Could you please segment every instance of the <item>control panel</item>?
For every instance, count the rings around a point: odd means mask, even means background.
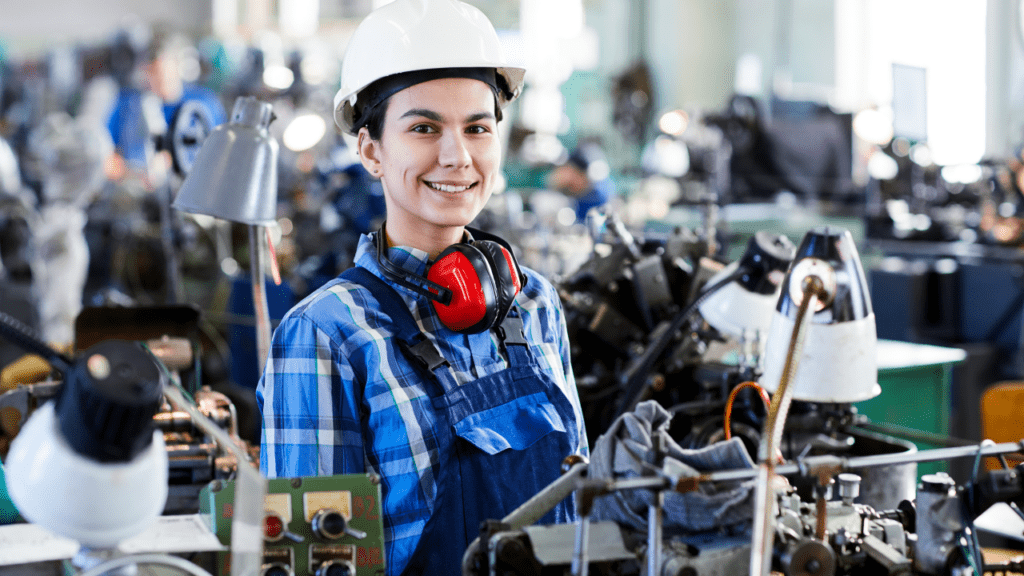
[[[264,508],[262,576],[375,576],[385,573],[384,544],[379,485],[369,475],[353,474],[331,476],[269,479]],[[204,488],[200,497],[200,512],[210,515],[214,531],[222,544],[230,545],[235,485],[233,481],[214,481]],[[216,572],[221,576],[230,574],[230,553],[219,553]]]

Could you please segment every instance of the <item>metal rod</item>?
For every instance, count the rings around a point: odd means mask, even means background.
[[[173,242],[177,233],[177,228],[171,208],[173,200],[173,193],[169,181],[165,183],[159,187],[158,195],[161,241],[161,246],[165,259],[166,289],[165,301],[169,304],[183,302],[185,298],[180,265],[178,255]]]
[[[588,576],[589,566],[588,550],[589,538],[590,519],[589,514],[580,516],[577,522],[575,550],[572,562],[571,571],[572,576]]]
[[[587,463],[576,463],[568,471],[503,518],[502,522],[509,525],[513,531],[535,523],[551,509],[575,490],[577,481],[587,470]]]
[[[979,445],[969,446],[931,449],[908,454],[899,453],[843,458],[832,455],[814,456],[803,459],[800,464],[788,464],[776,466],[775,470],[778,475],[797,474],[824,466],[835,466],[842,470],[849,470],[901,464],[926,462],[976,456],[979,451]],[[757,469],[716,471],[701,477],[701,482],[720,482],[749,480],[757,475]],[[1024,452],[1024,442],[1008,442],[982,446],[980,450],[983,456],[993,456],[1017,452]]]
[[[250,264],[253,295],[253,302],[256,318],[256,334],[258,373],[261,378],[269,355],[271,336],[271,328],[264,276],[264,258],[262,226],[256,225],[249,225],[249,234]]]
[[[977,445],[976,441],[926,431],[918,430],[890,423],[857,422],[854,428],[902,437],[917,442],[922,442],[943,447]]]
[[[267,487],[267,479],[261,475],[249,456],[226,432],[199,411],[197,407],[187,400],[179,389],[172,385],[164,387],[164,396],[174,408],[188,413],[196,427],[208,435],[223,449],[234,456],[237,462],[236,471],[236,486],[233,510],[231,545],[231,576],[245,576],[258,573],[262,560],[262,525],[264,504]]]
[[[662,520],[663,509],[665,494],[665,490],[657,490],[654,495],[654,502],[648,509],[648,535],[647,558],[647,576],[660,576],[661,572],[662,540],[663,525]]]

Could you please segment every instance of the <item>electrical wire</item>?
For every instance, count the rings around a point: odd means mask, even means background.
[[[763,401],[766,411],[770,409],[770,400],[766,390],[757,383],[752,381],[746,381],[734,387],[729,396],[725,406],[724,417],[724,435],[726,440],[731,439],[731,417],[732,407],[738,392],[745,388],[753,388],[757,390],[762,401]]]
[[[212,576],[208,571],[194,564],[176,556],[156,554],[139,554],[119,557],[106,561],[78,574],[77,576],[100,576],[121,567],[132,566],[138,566],[144,564],[153,564],[176,568],[188,574],[195,576]]]
[[[67,377],[74,363],[73,359],[59,352],[44,342],[36,332],[22,322],[6,313],[0,311],[0,335],[16,344],[26,351],[39,355]]]
[[[964,527],[961,532],[961,539],[965,542],[969,561],[976,574],[981,574],[978,568],[984,565],[981,547],[973,521],[977,511],[973,509],[976,504],[975,495],[975,486],[977,482],[983,447],[995,444],[990,440],[985,440],[978,444],[978,450],[975,456],[968,490],[970,498],[964,504]]]

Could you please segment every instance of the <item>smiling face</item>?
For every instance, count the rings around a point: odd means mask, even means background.
[[[414,85],[394,94],[389,99],[380,140],[373,140],[365,127],[359,132],[359,148],[363,164],[368,170],[381,178],[385,194],[388,236],[394,243],[413,246],[435,255],[449,245],[461,240],[464,226],[473,220],[487,202],[498,177],[501,155],[495,115],[495,96],[488,85],[478,80],[463,78],[442,78]]]

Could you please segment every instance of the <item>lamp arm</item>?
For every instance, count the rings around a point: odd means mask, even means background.
[[[772,398],[760,444],[758,456],[760,461],[755,488],[754,520],[751,551],[750,576],[768,576],[771,563],[774,534],[771,524],[771,515],[775,494],[773,485],[775,478],[775,456],[781,445],[782,434],[792,399],[792,391],[790,384],[795,376],[807,331],[807,326],[814,313],[808,313],[816,309],[819,298],[824,292],[824,284],[820,278],[812,275],[806,277],[802,283],[803,295],[799,306],[778,388]]]
[[[667,329],[661,332],[658,338],[648,346],[641,356],[637,357],[626,370],[620,380],[620,384],[623,389],[622,400],[616,412],[615,417],[633,409],[642,398],[646,388],[647,376],[655,362],[662,354],[676,334],[698,309],[700,305],[712,295],[730,283],[738,279],[750,271],[741,266],[731,274],[706,289],[696,298],[673,318]]]

